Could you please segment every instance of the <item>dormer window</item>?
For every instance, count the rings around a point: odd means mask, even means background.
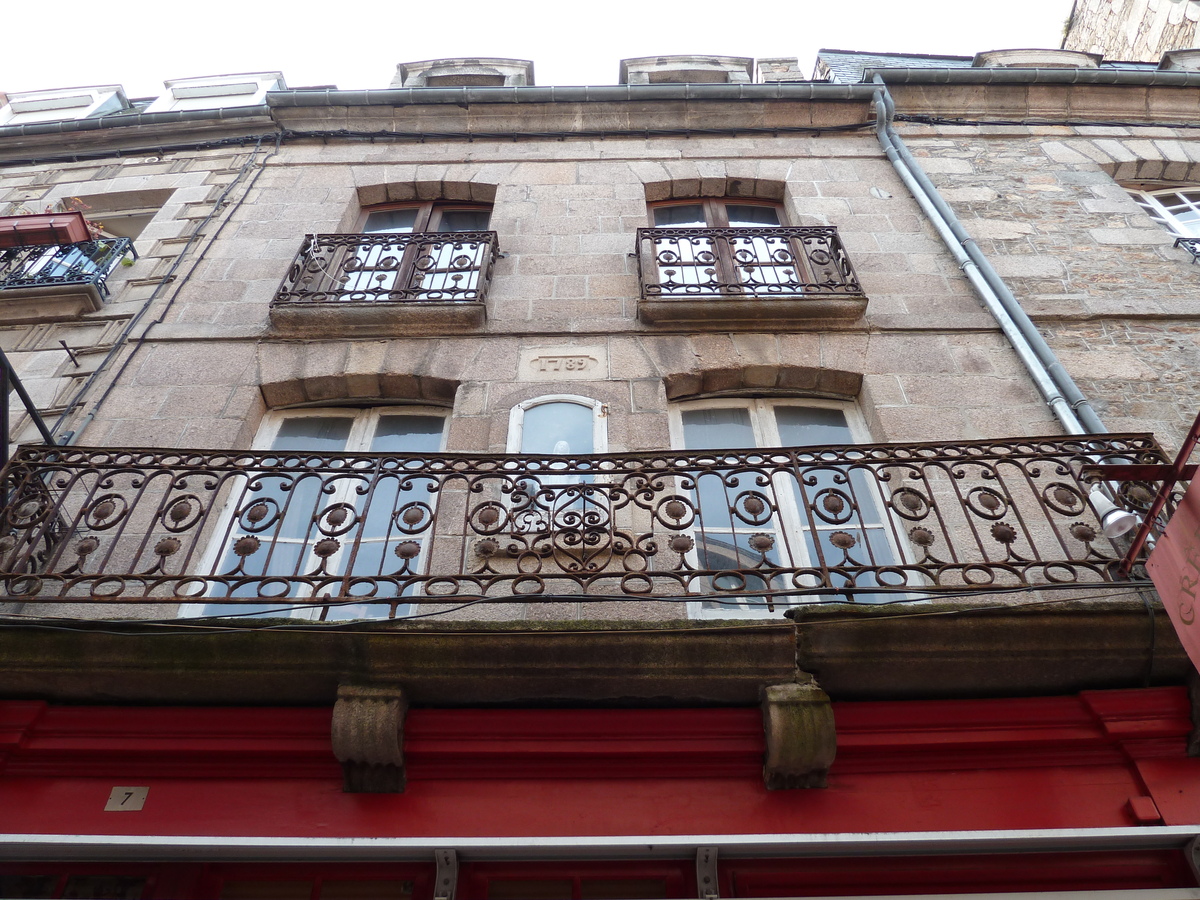
[[[120,85],[101,86],[15,93],[8,95],[7,104],[0,106],[0,126],[34,124],[46,122],[77,120],[96,117],[128,108],[129,103]]]
[[[1102,60],[1102,55],[1062,49],[1022,48],[987,51],[976,54],[972,62],[972,67],[1031,68],[1097,68]]]
[[[528,60],[500,58],[449,58],[403,63],[399,64],[391,87],[520,87],[534,84],[533,63]]]
[[[168,90],[145,109],[147,113],[254,106],[264,104],[267,91],[286,90],[286,84],[280,72],[269,72],[180,79],[163,82]]]
[[[754,71],[754,62],[753,58],[695,55],[680,55],[623,59],[620,64],[620,83],[625,84],[744,83],[752,83]]]

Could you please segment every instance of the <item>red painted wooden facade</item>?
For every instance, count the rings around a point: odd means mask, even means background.
[[[405,725],[407,788],[404,794],[346,794],[329,743],[330,709],[66,707],[30,701],[0,703],[0,833],[49,835],[172,835],[217,838],[277,837],[457,839],[514,838],[529,848],[524,862],[463,859],[459,898],[504,895],[492,882],[553,881],[553,891],[581,897],[612,889],[588,885],[624,879],[672,896],[695,896],[694,860],[536,862],[539,838],[634,836],[843,834],[1178,826],[1200,823],[1200,760],[1186,756],[1191,709],[1184,688],[1088,692],[1072,697],[953,701],[835,703],[839,748],[826,790],[769,791],[761,783],[762,723],[758,709],[564,710],[412,709]],[[722,860],[723,896],[854,894],[1019,889],[1182,886],[1193,883],[1179,849],[991,855]],[[143,862],[3,864],[5,878],[55,876],[61,893],[70,877],[128,876],[146,879],[143,896],[221,896],[224,880],[299,880],[321,897],[320,880],[410,881],[414,897],[427,896],[432,863],[243,863]],[[145,804],[139,811],[104,811],[114,786],[148,786]]]

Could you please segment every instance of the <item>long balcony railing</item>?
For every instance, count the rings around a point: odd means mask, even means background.
[[[447,232],[443,233],[403,233],[307,235],[296,258],[274,298],[274,304],[312,304],[336,302],[484,301],[499,245],[496,232]]]
[[[307,601],[333,618],[352,608],[360,615],[391,617],[415,604],[487,601],[690,600],[716,608],[785,605],[809,594],[863,601],[985,589],[1117,582],[1121,556],[1102,535],[1081,469],[1097,463],[1160,463],[1166,458],[1149,435],[1108,435],[984,442],[566,456],[328,454],[284,451],[235,452],[31,447],[19,451],[3,474],[4,507],[0,525],[0,601],[204,605],[210,612]]]
[[[29,288],[90,286],[95,288],[104,299],[108,296],[107,280],[112,272],[128,254],[133,254],[132,240],[125,238],[104,238],[69,244],[26,246],[0,250],[0,291]]]
[[[822,226],[775,227],[690,228],[642,228],[637,230],[639,274],[644,298],[695,298],[733,296],[793,298],[838,297],[863,293],[835,227]]]

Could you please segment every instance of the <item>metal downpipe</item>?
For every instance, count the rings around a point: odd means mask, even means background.
[[[891,126],[894,106],[885,83],[876,75],[876,135],[893,166],[930,220],[981,298],[1000,325],[1058,419],[1070,433],[1105,433],[1106,428],[1007,286],[993,268]]]

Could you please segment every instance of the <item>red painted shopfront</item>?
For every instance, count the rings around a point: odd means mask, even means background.
[[[721,896],[799,896],[1195,886],[1182,848],[1200,828],[1200,760],[1186,756],[1191,712],[1184,688],[1084,692],[1066,697],[985,700],[834,703],[839,750],[825,789],[769,791],[764,787],[762,717],[758,709],[411,709],[405,724],[406,790],[398,794],[344,794],[339,766],[329,750],[329,708],[73,707],[30,701],[0,703],[0,830],[6,837],[0,896],[99,896],[96,879],[110,879],[113,897],[435,897],[434,848],[458,851],[458,900],[525,896],[575,898],[698,896],[696,846],[718,847]]]

